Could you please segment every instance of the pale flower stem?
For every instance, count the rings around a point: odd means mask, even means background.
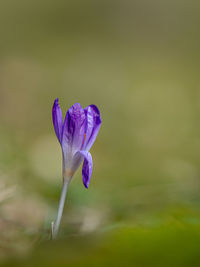
[[[56,239],[58,233],[61,220],[63,212],[64,205],[67,191],[69,182],[70,181],[66,180],[63,183],[63,185],[61,194],[59,204],[58,210],[57,217],[55,222],[53,222],[52,233],[52,239]]]

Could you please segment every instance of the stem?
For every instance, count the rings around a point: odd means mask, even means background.
[[[53,223],[52,234],[52,239],[56,239],[58,233],[61,220],[63,212],[64,205],[67,191],[69,182],[69,180],[64,180],[61,194],[60,198],[58,211],[57,216],[55,223]]]

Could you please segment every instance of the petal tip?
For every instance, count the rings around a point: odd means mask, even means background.
[[[96,114],[95,113],[96,124],[101,124],[102,120],[101,122],[101,117],[100,112],[97,106],[93,104],[92,104],[88,107],[90,107],[94,110]]]
[[[82,110],[82,108],[81,104],[77,102],[78,103],[74,103],[72,106],[72,107],[77,108],[81,108]]]
[[[67,112],[69,112],[69,114],[71,114],[82,113],[80,114],[84,113],[84,111],[80,103],[76,103],[72,105]]]
[[[54,105],[52,106],[57,106],[59,101],[59,98],[56,98],[54,101]]]
[[[84,183],[85,188],[88,189],[89,185]]]

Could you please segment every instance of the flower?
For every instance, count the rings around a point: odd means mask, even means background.
[[[100,113],[98,109],[95,105],[90,105],[83,109],[79,103],[75,103],[67,112],[64,122],[63,121],[62,112],[58,102],[58,97],[54,102],[52,112],[53,121],[55,132],[62,149],[63,161],[63,177],[64,181],[70,181],[73,175],[80,165],[84,159],[82,171],[83,183],[86,188],[88,188],[92,172],[93,166],[92,156],[89,151],[93,144],[96,138],[100,128],[101,124],[101,120]]]

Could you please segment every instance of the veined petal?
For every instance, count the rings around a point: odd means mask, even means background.
[[[88,188],[92,173],[93,165],[92,157],[90,153],[90,152],[81,150],[76,153],[73,160],[73,169],[74,171],[78,168],[84,158],[84,160],[82,169],[82,173],[83,183],[86,188]]]
[[[85,113],[83,109],[79,103],[76,103],[68,110],[65,119],[63,127],[62,141],[62,145],[64,152],[66,149],[69,153],[70,150],[73,155],[76,151],[80,150],[83,142],[85,130]]]
[[[63,123],[62,111],[61,110],[58,102],[58,98],[56,99],[55,99],[52,110],[52,116],[55,132],[58,139],[61,145],[62,139]]]
[[[86,120],[85,139],[83,143],[82,149],[89,151],[93,144],[96,138],[100,128],[101,124],[101,120],[100,113],[98,109],[95,105],[89,105],[89,106],[85,108]]]

